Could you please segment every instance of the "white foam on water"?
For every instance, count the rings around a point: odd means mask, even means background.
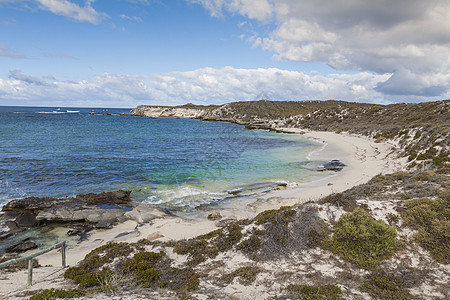
[[[52,112],[44,111],[40,111],[42,112],[37,112],[35,113],[42,114],[63,114],[67,112],[59,111],[50,111]]]
[[[167,204],[172,206],[183,207],[194,207],[198,206],[202,204],[208,204],[225,198],[231,195],[225,192],[212,192],[189,186],[176,187],[178,188],[159,191],[155,191],[156,195],[152,195],[146,198],[145,202],[152,204]]]

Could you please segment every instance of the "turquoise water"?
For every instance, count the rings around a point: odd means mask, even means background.
[[[133,191],[132,196],[133,200],[176,206],[192,206],[219,201],[229,196],[227,190],[236,186],[265,182],[298,182],[306,177],[314,175],[314,172],[290,166],[292,162],[305,160],[308,153],[318,148],[316,143],[298,136],[255,130],[250,131],[239,125],[221,122],[207,122],[198,120],[165,118],[154,119],[119,115],[130,111],[123,109],[0,107],[0,206],[13,199],[31,196],[46,196],[55,197],[72,196],[82,193],[128,189]]]

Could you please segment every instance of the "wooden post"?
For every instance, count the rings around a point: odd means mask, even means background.
[[[32,284],[32,280],[33,264],[33,258],[32,258],[28,260],[28,286],[31,286]]]
[[[62,267],[65,268],[66,266],[66,242],[63,242],[61,249],[62,259]]]

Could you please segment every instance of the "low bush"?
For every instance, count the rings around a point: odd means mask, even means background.
[[[339,286],[333,285],[311,286],[307,285],[303,285],[291,284],[286,288],[287,292],[298,299],[307,300],[343,300],[342,291]]]
[[[53,289],[46,289],[30,297],[29,300],[43,300],[61,298],[75,298],[80,297],[85,295],[86,293],[84,290],[78,289],[62,290],[64,289],[57,289],[51,288]]]
[[[424,248],[430,252],[431,256],[439,262],[445,264],[450,264],[450,200],[447,195],[448,191],[444,191],[439,194],[439,198],[433,200],[428,198],[416,199],[406,202],[403,209],[399,210],[405,225],[417,230],[419,231],[413,236],[420,244]]]
[[[370,295],[376,299],[387,300],[393,299],[404,300],[412,299],[411,294],[406,290],[404,282],[402,278],[392,275],[388,274],[384,271],[378,270],[379,271],[374,271],[365,277],[363,284],[361,286],[361,291],[367,292]]]
[[[348,213],[342,216],[336,224],[333,235],[331,239],[327,238],[320,244],[324,248],[330,250],[344,259],[354,263],[361,268],[368,269],[372,269],[378,265],[381,261],[388,258],[400,247],[400,243],[396,238],[397,234],[395,229],[381,220],[376,220],[366,211],[360,208],[356,208],[352,213]]]

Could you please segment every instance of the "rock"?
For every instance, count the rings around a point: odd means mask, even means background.
[[[220,213],[221,212],[212,212],[214,213],[210,213],[207,218],[209,219],[207,220],[211,220],[213,221],[222,219],[222,217]]]
[[[23,213],[16,217],[15,223],[16,223],[18,227],[33,227],[39,225],[39,221],[36,219],[36,215],[29,213]]]
[[[345,165],[346,164],[344,164],[338,160],[332,160],[330,161],[311,161],[293,162],[289,164],[290,166],[303,168],[314,171],[323,171],[328,170],[337,171],[341,171]]]
[[[157,206],[148,204],[140,203],[134,207],[133,208],[133,209],[125,213],[124,216],[127,219],[135,220],[136,222],[141,223],[146,223],[156,218],[160,218],[169,215],[169,213],[161,208]]]
[[[104,192],[97,194],[93,193],[76,195],[76,198],[86,201],[88,205],[107,204],[129,204],[131,201],[130,197],[131,191],[118,190],[113,192]]]
[[[17,228],[28,228],[36,226],[45,221],[60,222],[82,222],[95,225],[97,227],[103,228],[111,226],[112,224],[124,219],[125,213],[132,210],[130,195],[131,191],[126,191],[121,190],[113,192],[103,192],[98,194],[92,193],[79,195],[74,198],[63,198],[59,199],[44,197],[31,197],[13,200],[6,204],[2,209],[5,213],[2,219],[14,220],[13,222]]]
[[[1,232],[0,235],[0,241],[8,238],[14,234],[11,232]]]
[[[123,208],[116,206],[105,208],[86,206],[75,207],[63,205],[59,205],[46,210],[39,213],[36,217],[37,220],[42,221],[65,222],[85,222],[93,224],[99,228],[106,228],[111,226],[117,219],[125,214],[125,210]]]
[[[341,171],[345,165],[346,164],[344,164],[338,160],[333,160],[329,162],[328,162],[323,165],[324,168],[328,170],[339,171]]]
[[[20,243],[19,243],[9,247],[5,249],[5,252],[8,253],[16,252],[16,253],[20,252],[24,252],[29,250],[37,248],[37,246],[34,242],[30,241],[25,241]]]
[[[35,214],[40,211],[44,209],[48,208],[55,204],[59,203],[62,200],[60,199],[45,197],[28,197],[26,198],[13,200],[9,202],[3,206],[2,211],[13,211],[23,213],[28,213]]]
[[[161,238],[165,236],[163,235],[159,232],[158,231],[153,233],[152,233],[147,236],[147,240],[152,241],[157,239],[160,238]]]
[[[68,231],[67,234],[69,236],[79,235],[83,232],[79,229],[72,229]]]
[[[215,226],[220,227],[224,227],[232,223],[237,221],[237,219],[233,217],[234,218],[228,218],[216,221],[215,224]]]

